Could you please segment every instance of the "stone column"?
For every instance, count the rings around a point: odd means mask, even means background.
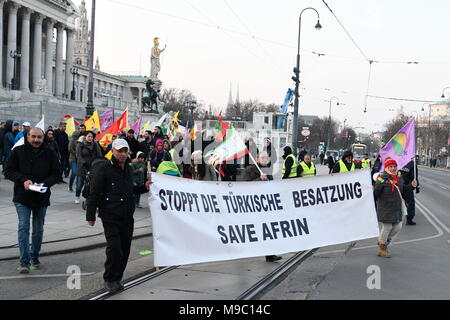
[[[3,76],[3,9],[5,1],[6,0],[0,0],[0,45],[1,43],[0,49],[1,47],[0,54],[0,87],[1,89],[4,85]]]
[[[44,18],[42,14],[36,13],[34,17],[35,19],[34,40],[33,63],[32,89],[35,93],[42,76],[42,23]]]
[[[56,76],[55,89],[55,96],[61,98],[63,94],[64,90],[63,65],[63,42],[64,30],[64,26],[60,24],[56,25],[57,31],[57,35],[56,58],[56,71],[55,78]]]
[[[54,21],[50,19],[47,19],[47,30],[46,53],[46,64],[45,71],[46,85],[49,93],[53,95],[53,45],[54,25]]]
[[[15,51],[17,48],[17,12],[19,7],[16,3],[10,2],[9,5],[9,11],[8,34],[7,46],[6,57],[6,82],[10,87],[12,84],[12,79],[15,75],[14,74],[14,59],[10,57],[10,53]]]
[[[66,96],[70,99],[72,90],[73,88],[73,76],[71,72],[71,68],[73,67],[74,55],[74,30],[70,29],[66,29],[67,38],[66,49],[66,59],[65,80],[65,92]]]
[[[22,26],[21,49],[21,57],[20,64],[21,68],[20,75],[20,90],[27,92],[30,92],[29,87],[30,88],[29,84],[30,70],[30,23],[31,13],[30,9],[24,7],[20,10],[22,10]]]

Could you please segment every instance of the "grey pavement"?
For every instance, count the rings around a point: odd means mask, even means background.
[[[106,242],[104,237],[102,224],[100,218],[94,227],[90,227],[85,220],[85,213],[80,204],[75,204],[75,192],[68,192],[68,184],[59,184],[52,187],[51,204],[47,211],[44,229],[44,236],[41,254],[46,255],[79,250],[85,248],[103,246]],[[2,177],[0,184],[0,260],[18,259],[19,251],[17,246],[18,240],[17,230],[18,226],[18,217],[14,206],[12,202],[13,192],[13,183],[7,180]],[[141,195],[141,201],[142,209],[137,209],[134,216],[135,220],[135,229],[134,236],[138,237],[151,234],[151,219],[146,195]]]

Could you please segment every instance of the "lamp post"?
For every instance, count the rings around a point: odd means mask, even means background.
[[[71,67],[70,70],[70,71],[73,76],[73,87],[71,93],[71,100],[75,100],[76,99],[75,88],[75,79],[76,75],[79,75],[79,69],[75,67]]]
[[[14,66],[13,73],[13,77],[11,80],[11,88],[12,90],[16,90],[17,89],[16,87],[17,77],[16,79],[17,61],[20,57],[21,59],[21,54],[19,51],[15,50],[14,51],[10,51],[10,57],[14,59]]]
[[[445,91],[449,89],[450,89],[450,87],[447,87],[442,90],[442,94],[441,98],[445,99],[446,95],[445,97]]]
[[[193,113],[197,106],[197,102],[194,100],[189,100],[187,103],[188,108],[190,111],[191,112],[190,116],[190,120],[191,126],[194,126],[194,117]]]
[[[93,77],[94,69],[94,60],[95,26],[95,16],[96,0],[92,0],[92,7],[91,30],[90,40],[89,63],[89,74],[88,95],[88,99],[86,109],[86,117],[92,117],[94,110],[94,101],[93,103],[94,89]]]
[[[331,112],[332,100],[335,99],[337,100],[337,104],[335,105],[339,106],[340,105],[339,100],[339,98],[335,96],[334,96],[330,98],[329,103],[330,103],[329,110],[328,128],[327,129],[327,143],[325,147],[325,153],[328,149],[330,144],[330,140],[331,122]],[[327,100],[326,102],[328,102]]]
[[[297,51],[297,63],[295,68],[293,69],[295,76],[292,77],[295,83],[295,96],[294,107],[293,142],[293,152],[295,156],[297,156],[298,136],[298,128],[299,106],[299,95],[300,73],[300,46],[301,24],[301,17],[303,13],[307,10],[313,10],[317,13],[318,19],[317,23],[315,27],[316,30],[320,30],[322,27],[320,23],[320,16],[317,10],[311,7],[307,7],[301,11],[299,18],[298,46]]]

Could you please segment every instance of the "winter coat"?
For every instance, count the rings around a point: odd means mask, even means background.
[[[14,142],[15,138],[18,133],[18,131],[14,132],[10,131],[11,132],[7,132],[4,137],[3,148],[3,153],[6,159],[11,152],[13,145],[14,147]]]
[[[394,191],[392,191],[392,185],[387,181],[392,181],[392,177],[386,172],[382,172],[374,185],[374,195],[377,200],[377,216],[379,222],[388,223],[397,223],[402,221],[401,202],[402,200],[398,191],[394,186]],[[407,192],[414,188],[409,184],[404,184],[403,178],[400,176],[398,179],[399,188],[403,196]],[[382,179],[383,181],[379,181]]]
[[[133,182],[138,185],[141,185],[145,183],[146,179],[147,171],[147,167],[145,162],[141,162],[137,161],[136,162],[132,162],[130,165],[132,169],[133,175]],[[142,169],[144,170],[139,170]]]
[[[169,153],[165,150],[161,153],[157,153],[156,149],[154,149],[149,153],[148,158],[149,162],[150,161],[152,169],[153,167],[157,169],[160,163],[164,161],[171,161],[171,157]]]
[[[132,169],[130,165],[126,164],[123,170],[116,160],[113,155],[111,160],[103,163],[95,170],[90,185],[90,192],[87,200],[86,221],[96,221],[96,209],[99,208],[99,217],[104,221],[128,221],[132,220],[135,209],[135,202],[133,198],[133,194],[142,194],[148,192],[145,185],[137,186],[133,186]]]
[[[60,155],[59,151],[58,146],[55,140],[51,141],[48,141],[44,143],[48,146],[47,147],[51,149],[57,154],[58,158],[59,159],[60,159]]]
[[[191,164],[190,171],[193,180],[206,181],[217,181],[217,175],[212,165],[207,164],[203,164],[205,167],[205,171],[203,177],[201,176],[200,169],[201,164]]]
[[[78,140],[80,136],[81,135],[79,131],[75,131],[72,136],[72,140],[70,142],[68,147],[69,151],[69,163],[72,162],[77,162],[76,153],[76,149],[78,144]]]
[[[100,148],[98,144],[94,142],[88,145],[86,141],[78,144],[76,149],[77,167],[77,176],[85,177],[90,169],[92,162],[96,159],[102,157],[102,153]]]
[[[17,202],[29,207],[34,208],[48,207],[50,204],[50,187],[57,183],[61,173],[59,160],[55,152],[49,148],[44,144],[38,149],[33,148],[26,139],[24,145],[19,146],[12,150],[5,167],[5,177],[14,182],[14,193],[13,202]],[[48,188],[46,193],[41,193],[25,190],[23,182],[30,180],[34,183],[44,183],[44,187]]]
[[[61,156],[68,155],[69,151],[68,152],[69,139],[67,133],[64,131],[59,130],[61,129],[55,129],[54,132],[55,139],[58,144],[58,146]]]
[[[261,174],[256,165],[252,164],[246,168],[245,167],[243,180],[246,181],[260,181]],[[270,168],[268,167],[261,167],[260,165],[261,170],[267,175],[268,179],[269,180],[273,180],[273,176],[270,173]]]
[[[143,152],[145,157],[146,159],[150,151],[151,140],[147,141],[148,140],[144,140],[140,142],[140,148],[139,150]]]
[[[136,158],[137,152],[140,151],[140,145],[138,141],[133,137],[130,139],[127,138],[126,141],[128,142],[131,153],[131,157],[132,159]]]

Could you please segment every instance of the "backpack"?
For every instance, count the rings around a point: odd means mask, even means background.
[[[109,161],[108,159],[104,158],[98,158],[93,161],[86,176],[86,177],[85,183],[82,191],[82,195],[86,200],[89,196],[90,192],[90,185],[96,170]]]

